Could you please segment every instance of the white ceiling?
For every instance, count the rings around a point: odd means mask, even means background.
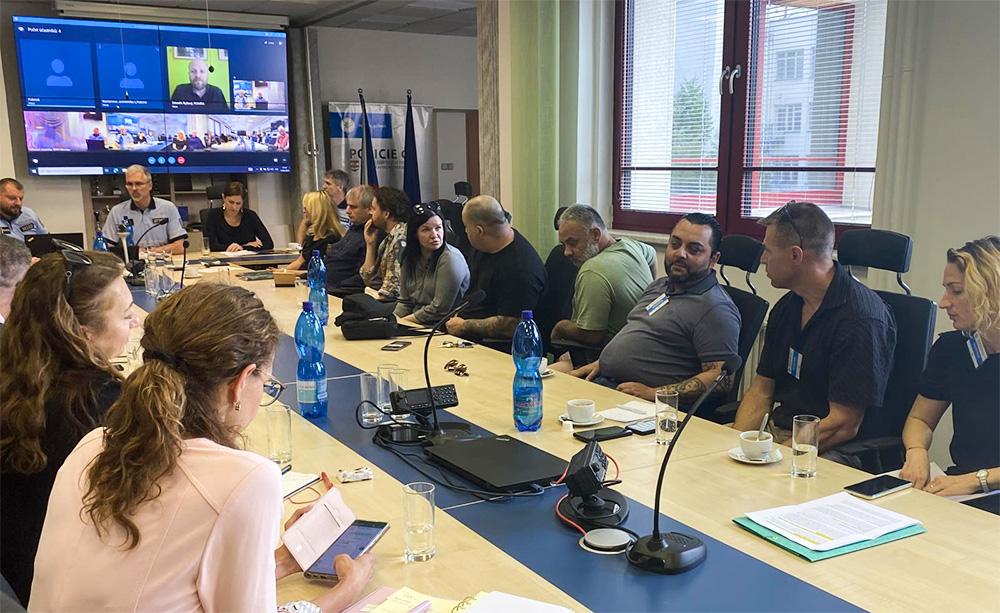
[[[209,10],[287,16],[293,26],[320,26],[476,37],[476,0],[207,0]],[[206,0],[123,0],[122,5],[132,4],[168,8],[205,10]]]

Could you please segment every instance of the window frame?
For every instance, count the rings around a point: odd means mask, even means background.
[[[716,198],[716,215],[725,234],[739,233],[762,238],[765,231],[756,218],[742,216],[743,191],[754,171],[771,170],[789,171],[788,167],[778,168],[745,166],[746,115],[751,105],[746,104],[748,81],[747,75],[750,56],[750,20],[760,18],[753,14],[754,3],[747,0],[724,0],[722,65],[718,67],[720,78],[724,67],[740,66],[741,76],[733,80],[733,94],[721,96]],[[632,0],[615,0],[614,130],[613,143],[613,229],[668,234],[684,214],[680,213],[626,210],[622,208],[621,195],[625,164],[623,158],[624,97],[626,21],[626,6]],[[808,167],[811,172],[877,172],[875,167]],[[872,224],[835,223],[836,240],[845,232],[853,229],[870,228]],[[762,47],[765,38],[762,27],[756,33]],[[672,170],[670,166],[640,168],[647,170]],[[805,78],[805,49],[801,61],[802,78]]]

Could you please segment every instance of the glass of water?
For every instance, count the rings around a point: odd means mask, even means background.
[[[793,454],[792,463],[792,477],[813,478],[816,474],[818,450],[818,438],[820,418],[812,415],[798,415],[793,417],[792,438],[791,442]]]
[[[292,456],[291,413],[287,406],[279,404],[273,404],[265,407],[265,413],[267,434],[268,454],[269,459],[281,465],[291,462]]]
[[[677,392],[669,388],[664,387],[656,390],[655,399],[655,439],[656,443],[665,445],[670,443],[676,433],[678,425],[678,415],[679,397]]]
[[[377,374],[379,383],[378,402],[379,407],[384,411],[391,412],[392,409],[390,396],[392,392],[407,389],[409,371],[396,364],[382,364],[377,367]]]
[[[436,552],[434,541],[434,499],[435,485],[425,482],[414,482],[405,485],[403,490],[405,521],[405,545],[404,558],[407,563],[431,560]]]
[[[363,404],[361,406],[361,420],[364,425],[374,425],[380,423],[383,417],[382,413],[378,410],[379,402],[379,379],[377,374],[369,373],[362,373],[360,376],[360,397]]]

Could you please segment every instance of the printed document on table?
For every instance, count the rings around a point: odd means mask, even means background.
[[[760,525],[770,529],[803,546],[815,551],[826,551],[877,537],[921,523],[916,520],[858,499],[844,491],[836,494],[798,505],[792,505],[748,513],[747,517]]]

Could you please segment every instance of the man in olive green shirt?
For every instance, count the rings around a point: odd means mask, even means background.
[[[655,250],[648,245],[626,238],[617,239],[610,234],[598,212],[587,205],[573,205],[566,210],[560,220],[559,237],[566,256],[580,267],[575,283],[572,319],[558,322],[552,332],[552,343],[568,342],[594,346],[603,345],[625,325],[629,313],[644,290],[655,277]]]

